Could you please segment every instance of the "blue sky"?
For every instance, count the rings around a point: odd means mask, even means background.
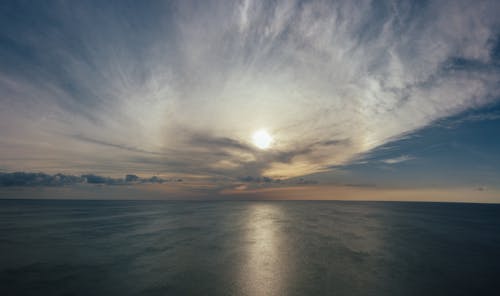
[[[288,189],[317,188],[316,198],[329,198],[335,190],[358,190],[356,198],[377,190],[376,196],[383,199],[385,190],[392,190],[391,199],[397,199],[396,189],[418,192],[438,191],[436,199],[453,196],[482,195],[489,201],[500,201],[498,139],[500,112],[500,4],[496,1],[243,1],[49,1],[43,2],[3,1],[0,7],[0,168],[4,196],[13,196],[12,187],[24,188],[30,194],[40,188],[70,192],[92,185],[89,195],[113,195],[126,185],[170,198],[245,195],[251,196]],[[82,175],[102,176],[106,182],[94,184]],[[137,175],[140,181],[125,182],[125,174]],[[256,138],[257,133],[270,141],[263,147]],[[10,175],[15,172],[40,173],[44,175]],[[76,178],[53,177],[58,173]],[[12,183],[14,177],[23,179]]]
[[[405,187],[438,187],[475,186],[478,190],[498,189],[500,185],[500,153],[500,139],[498,135],[500,128],[500,105],[496,104],[476,110],[467,111],[458,115],[440,120],[422,129],[409,134],[402,139],[380,146],[353,163],[339,168],[347,174],[334,176],[336,179],[353,184],[357,184],[359,180],[363,180],[365,185]]]

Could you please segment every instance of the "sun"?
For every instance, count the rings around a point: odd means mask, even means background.
[[[254,145],[261,149],[268,149],[271,145],[273,141],[273,139],[266,130],[258,130],[260,131],[256,131],[253,135],[252,138]]]

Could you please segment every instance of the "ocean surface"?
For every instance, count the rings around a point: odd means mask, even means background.
[[[428,203],[354,202],[226,202],[73,201],[0,200],[0,295],[382,295],[500,295],[500,205]]]

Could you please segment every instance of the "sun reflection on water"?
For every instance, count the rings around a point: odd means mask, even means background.
[[[282,234],[280,229],[279,220],[283,218],[284,213],[278,206],[267,204],[259,204],[250,208],[245,223],[245,241],[246,239],[245,260],[241,272],[240,278],[243,295],[286,295],[284,289],[286,281],[285,275],[287,262],[285,255],[281,250],[281,246],[283,242]]]

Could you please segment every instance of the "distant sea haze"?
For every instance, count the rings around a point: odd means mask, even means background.
[[[0,200],[0,295],[496,295],[500,289],[500,205],[436,203],[422,203],[314,201],[234,202],[110,201]]]

